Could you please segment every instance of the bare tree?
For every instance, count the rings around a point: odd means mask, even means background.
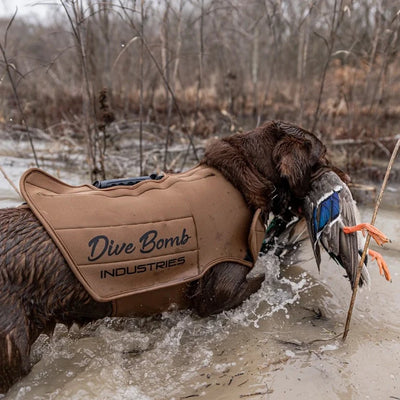
[[[21,119],[22,124],[24,127],[27,134],[36,166],[39,167],[39,163],[33,141],[27,122],[26,117],[22,105],[20,97],[18,93],[16,81],[14,77],[14,73],[21,78],[23,78],[23,76],[18,70],[15,65],[10,62],[6,53],[7,45],[8,34],[17,14],[17,9],[8,23],[5,32],[4,36],[3,43],[0,42],[0,50],[5,70],[9,80],[15,100]]]
[[[326,47],[327,54],[326,55],[326,59],[322,70],[320,84],[316,109],[314,113],[314,121],[312,127],[312,131],[315,131],[317,125],[319,120],[321,104],[325,83],[327,73],[330,63],[337,37],[337,33],[344,16],[344,0],[335,0],[334,2],[332,15],[330,25],[330,30],[328,39],[322,33],[316,33],[323,41]]]
[[[27,119],[44,128],[58,124],[60,120],[75,124],[86,142],[88,162],[92,175],[104,176],[107,158],[105,153],[111,129],[97,129],[102,117],[98,96],[105,87],[109,106],[119,119],[138,119],[140,169],[142,174],[144,138],[150,123],[155,123],[163,151],[163,166],[166,170],[177,163],[171,159],[171,144],[177,131],[183,131],[188,140],[188,153],[198,154],[192,133],[204,135],[235,130],[242,123],[252,127],[269,118],[291,119],[319,132],[369,134],[377,125],[387,127],[385,117],[399,108],[397,78],[400,62],[398,54],[399,38],[399,8],[397,0],[309,0],[301,2],[290,0],[202,0],[153,2],[149,1],[108,0],[100,2],[93,0],[62,0],[54,26],[37,27],[16,20],[8,36],[8,43],[1,65],[8,83],[7,64]],[[11,85],[0,85],[1,113],[19,113]],[[22,78],[11,65],[18,65],[18,71],[31,71]],[[7,24],[0,20],[0,36],[4,34]]]
[[[99,142],[99,132],[97,124],[96,109],[96,102],[93,87],[93,81],[90,75],[88,60],[87,31],[87,27],[89,19],[85,14],[83,0],[78,0],[69,4],[64,0],[60,0],[70,24],[71,30],[75,43],[75,47],[79,57],[82,74],[83,93],[82,100],[82,104],[86,136],[88,161],[90,168],[91,180],[96,180],[98,176],[105,178],[104,164],[100,165],[98,161],[99,152],[101,152],[101,146]]]

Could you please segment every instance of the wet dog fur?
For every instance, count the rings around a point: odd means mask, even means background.
[[[30,348],[41,333],[51,333],[57,322],[69,326],[74,323],[83,324],[111,315],[112,303],[100,303],[93,300],[75,276],[48,234],[28,207],[0,209],[0,393],[5,393],[13,383],[30,371]],[[297,207],[296,203],[307,193],[311,174],[317,169],[328,164],[325,155],[325,147],[314,135],[293,125],[278,121],[268,123],[254,130],[217,140],[209,146],[201,163],[218,169],[243,195],[249,207],[253,210],[261,208],[265,217],[271,212],[278,214],[285,212],[290,207]],[[264,277],[247,279],[248,267],[226,262],[214,266],[200,279],[188,285],[187,294],[192,309],[202,316],[213,314],[238,306],[261,286]]]

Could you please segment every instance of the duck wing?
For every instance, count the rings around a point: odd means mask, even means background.
[[[356,208],[350,191],[346,184],[341,180],[337,174],[332,171],[327,171],[312,181],[311,185],[311,189],[304,201],[304,213],[307,220],[309,234],[312,244],[317,265],[319,270],[321,261],[320,246],[322,246],[336,262],[344,268],[353,288],[358,265],[359,255],[358,241],[357,234],[346,234],[343,230],[343,226],[352,226],[356,224]],[[360,287],[366,278],[365,274],[360,281]]]

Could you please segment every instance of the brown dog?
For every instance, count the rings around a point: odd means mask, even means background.
[[[48,234],[27,206],[0,210],[0,393],[5,393],[18,378],[27,374],[31,368],[29,356],[31,346],[41,333],[52,332],[56,323],[70,325],[74,323],[83,324],[110,315],[112,311],[111,303],[94,301],[75,276]],[[270,122],[248,133],[238,134],[214,142],[207,150],[202,163],[217,169],[240,191],[251,209],[261,208],[266,218],[270,212],[281,215],[299,202],[309,189],[311,173],[329,164],[325,158],[325,147],[314,135],[290,124],[279,122]],[[260,288],[263,278],[245,279],[249,269],[245,266],[225,261],[213,267],[201,278],[187,285],[187,295],[190,306],[200,315],[210,315],[239,305],[254,292]]]

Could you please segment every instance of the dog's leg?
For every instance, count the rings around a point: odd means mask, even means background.
[[[200,279],[193,283],[189,291],[189,296],[191,303],[191,307],[201,316],[206,316],[224,311],[238,306],[253,293],[259,290],[264,279],[263,275],[247,279],[246,277],[249,271],[249,267],[233,263],[225,262],[217,265],[210,270]]]
[[[18,208],[0,210],[0,393],[4,393],[17,379],[30,371],[29,351],[31,346],[40,334],[52,332],[56,323],[63,323],[69,326],[74,323],[83,324],[110,315],[112,311],[111,303],[101,303],[94,301],[72,272],[56,246],[39,222],[29,209]]]
[[[31,344],[34,341],[29,339],[31,334],[28,320],[20,302],[11,304],[2,304],[0,312],[0,393],[5,393],[14,382],[28,373],[30,369],[29,356]]]

